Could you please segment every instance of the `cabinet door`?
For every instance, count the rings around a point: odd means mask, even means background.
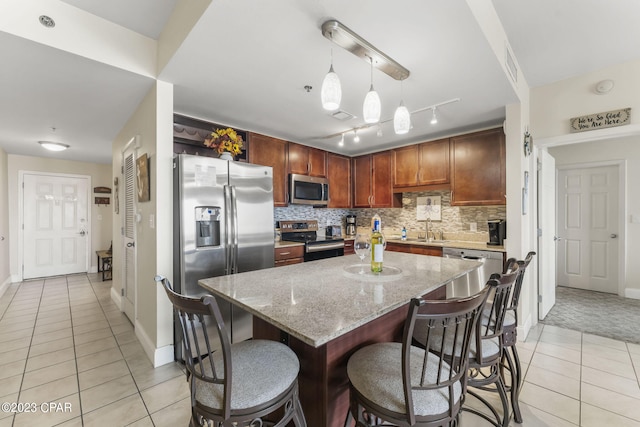
[[[326,177],[326,152],[321,150],[294,143],[289,143],[288,149],[289,159],[289,173],[306,175],[318,177]]]
[[[418,144],[393,150],[394,159],[393,176],[393,183],[394,187],[414,186],[418,185],[419,162],[420,161]]]
[[[317,177],[327,177],[327,152],[322,150],[313,148],[309,148],[309,154],[308,158],[309,166],[309,175]]]
[[[451,143],[453,159],[452,164],[452,205],[505,205],[506,176],[505,155],[505,137],[501,128],[451,138]]]
[[[393,197],[391,177],[391,151],[386,151],[371,155],[372,159],[373,172],[372,187],[372,207],[393,207]]]
[[[249,156],[250,163],[273,167],[273,186],[274,206],[279,207],[287,206],[287,167],[286,163],[287,149],[287,141],[282,140],[258,134],[250,133]]]
[[[371,203],[371,190],[372,164],[370,155],[363,156],[354,158],[352,163],[353,167],[352,171],[354,199],[353,207],[370,207]]]
[[[351,175],[350,158],[331,153],[327,153],[327,167],[330,197],[328,208],[351,208]]]
[[[450,181],[450,142],[448,138],[443,140],[431,141],[423,143],[419,145],[419,168],[417,176],[419,185],[433,185],[448,184]]]
[[[300,174],[307,175],[309,171],[309,147],[294,143],[288,143],[288,150],[289,172],[295,174]]]

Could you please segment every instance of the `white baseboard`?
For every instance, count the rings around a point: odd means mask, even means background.
[[[122,312],[122,300],[121,296],[116,289],[112,286],[110,292],[111,298],[114,302],[120,309]]]
[[[527,337],[530,330],[532,326],[532,319],[530,314],[522,323],[522,324],[517,327],[517,332],[518,340],[520,341],[524,341]]]
[[[625,291],[625,295],[623,295],[627,298],[638,299],[640,299],[640,289],[634,288],[626,288]]]
[[[158,367],[170,363],[174,361],[174,345],[168,345],[160,348],[156,348],[152,341],[148,336],[140,323],[136,320],[135,325],[135,332],[147,356],[152,363],[154,367]]]
[[[13,283],[12,279],[11,281],[11,276],[10,276],[1,284],[0,285],[0,298],[2,297],[8,288],[11,283]]]

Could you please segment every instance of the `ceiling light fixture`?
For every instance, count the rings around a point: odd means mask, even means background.
[[[44,148],[51,151],[63,151],[69,148],[70,146],[66,144],[56,142],[46,141],[38,141],[39,144]]]
[[[357,130],[354,130],[354,136],[353,140],[355,144],[356,143],[360,142],[360,138],[358,134],[357,135]]]
[[[436,114],[436,107],[434,106],[432,110],[432,118],[430,122],[430,124],[434,125],[438,123],[437,117]]]
[[[323,81],[321,89],[321,97],[322,105],[325,110],[332,111],[339,109],[342,94],[340,81],[338,76],[333,69],[333,55],[331,49],[331,65],[329,71]]]
[[[377,135],[378,137],[382,137],[383,135],[382,127],[381,124],[378,124]]]
[[[338,146],[341,147],[345,146],[344,145],[344,134],[341,134],[341,138],[339,142],[338,141]]]
[[[371,64],[371,83],[369,91],[365,97],[363,105],[363,116],[365,123],[375,123],[379,122],[381,113],[381,103],[380,98],[378,94],[374,89],[373,84],[373,58],[370,58]]]
[[[409,77],[410,72],[401,65],[348,28],[336,20],[328,20],[321,25],[322,32],[324,36],[346,50],[370,63],[370,59],[375,60],[375,67],[397,80],[403,80]]]
[[[402,93],[403,86],[401,80],[401,100],[400,104],[396,110],[394,116],[394,132],[399,135],[408,133],[411,127],[411,117],[409,112],[406,106],[404,105]]]
[[[46,15],[43,15],[39,16],[39,22],[44,26],[48,28],[52,28],[55,27],[55,21],[50,17]]]

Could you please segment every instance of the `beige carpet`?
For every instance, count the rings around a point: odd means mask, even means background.
[[[610,338],[640,344],[640,300],[625,298],[612,294],[589,291],[559,286],[556,290],[556,303],[542,323],[575,330]]]

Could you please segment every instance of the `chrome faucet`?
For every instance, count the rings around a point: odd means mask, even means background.
[[[432,238],[430,236],[432,225],[430,217],[428,217],[426,223],[426,235],[425,237],[427,242],[432,240]]]

